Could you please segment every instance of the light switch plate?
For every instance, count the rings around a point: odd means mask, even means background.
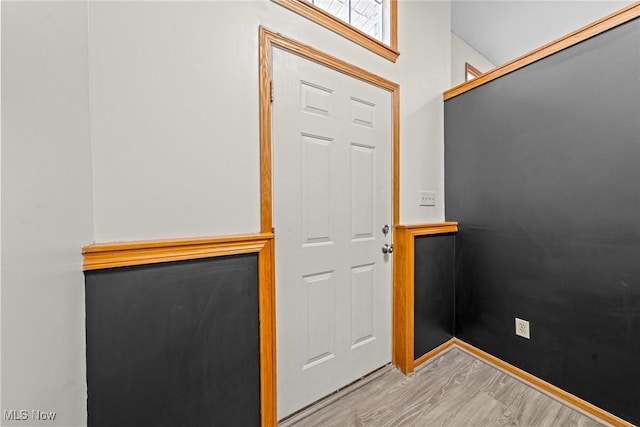
[[[436,204],[436,192],[434,191],[419,191],[419,206],[435,206]]]

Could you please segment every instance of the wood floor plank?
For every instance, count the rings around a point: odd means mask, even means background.
[[[363,426],[388,427],[412,426],[437,427],[485,427],[492,426],[553,427],[557,426],[596,427],[605,425],[542,393],[457,347],[453,347],[417,368],[414,374],[405,376],[395,369],[390,369],[362,386],[355,385],[341,392],[340,398],[329,404],[306,410],[303,415],[281,422],[280,427],[359,427]]]

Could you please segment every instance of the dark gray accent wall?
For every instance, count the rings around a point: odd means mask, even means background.
[[[443,235],[429,235],[416,237],[414,249],[415,256],[414,283],[414,360],[447,341],[453,337],[454,319],[454,263],[455,235],[450,233]]]
[[[445,102],[445,161],[446,217],[461,222],[456,241],[456,336],[632,423],[640,423],[640,21],[636,19]],[[514,335],[514,317],[530,320],[531,337],[530,341]]]
[[[93,271],[86,273],[88,427],[231,426],[258,426],[260,422],[259,334],[258,299],[258,254],[250,254]]]

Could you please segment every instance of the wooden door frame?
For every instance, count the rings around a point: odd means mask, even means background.
[[[273,233],[272,166],[272,114],[271,93],[272,71],[272,49],[276,47],[391,92],[392,96],[392,224],[394,243],[397,237],[397,227],[399,223],[399,154],[400,132],[400,85],[307,45],[260,27],[259,32],[259,122],[260,144],[260,199],[261,233]],[[271,313],[265,313],[264,318],[270,319],[272,336],[266,347],[262,349],[261,364],[271,373],[262,376],[262,425],[275,425],[277,421],[276,400],[276,353],[275,324],[276,312],[275,299],[268,305]],[[395,331],[398,320],[395,311],[392,317],[392,360],[396,364],[397,340]],[[398,290],[399,264],[394,259],[392,281],[393,296]],[[271,281],[275,286],[275,245],[271,245],[271,260],[273,264],[270,269]]]

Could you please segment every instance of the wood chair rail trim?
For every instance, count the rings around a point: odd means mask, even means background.
[[[449,221],[450,222],[443,222],[423,224],[398,225],[396,229],[406,230],[411,233],[415,236],[419,235],[438,234],[452,233],[458,231],[458,223]]]
[[[481,75],[469,81],[456,86],[443,93],[443,97],[445,101],[453,98],[468,91],[533,63],[615,27],[623,24],[636,18],[640,17],[640,2],[636,2],[628,6],[588,25],[519,57]]]
[[[414,354],[414,320],[415,276],[415,236],[455,233],[458,229],[458,222],[438,222],[438,223],[399,225],[394,228],[394,244],[396,257],[394,261],[393,308],[393,339],[392,363],[405,374],[412,373],[415,367]]]
[[[172,239],[109,243],[99,243],[88,245],[82,248],[85,271],[185,260],[189,260],[222,256],[252,253],[258,253],[259,307],[260,331],[259,337],[260,355],[260,379],[261,427],[276,426],[276,402],[275,313],[274,309],[275,293],[275,285],[273,264],[274,254],[274,233],[256,234],[178,239]]]
[[[173,239],[124,242],[112,243],[95,243],[81,248],[84,260],[83,267],[85,271],[92,270],[184,260],[248,253],[259,252],[269,240],[273,239],[273,234],[269,233],[259,234]]]

